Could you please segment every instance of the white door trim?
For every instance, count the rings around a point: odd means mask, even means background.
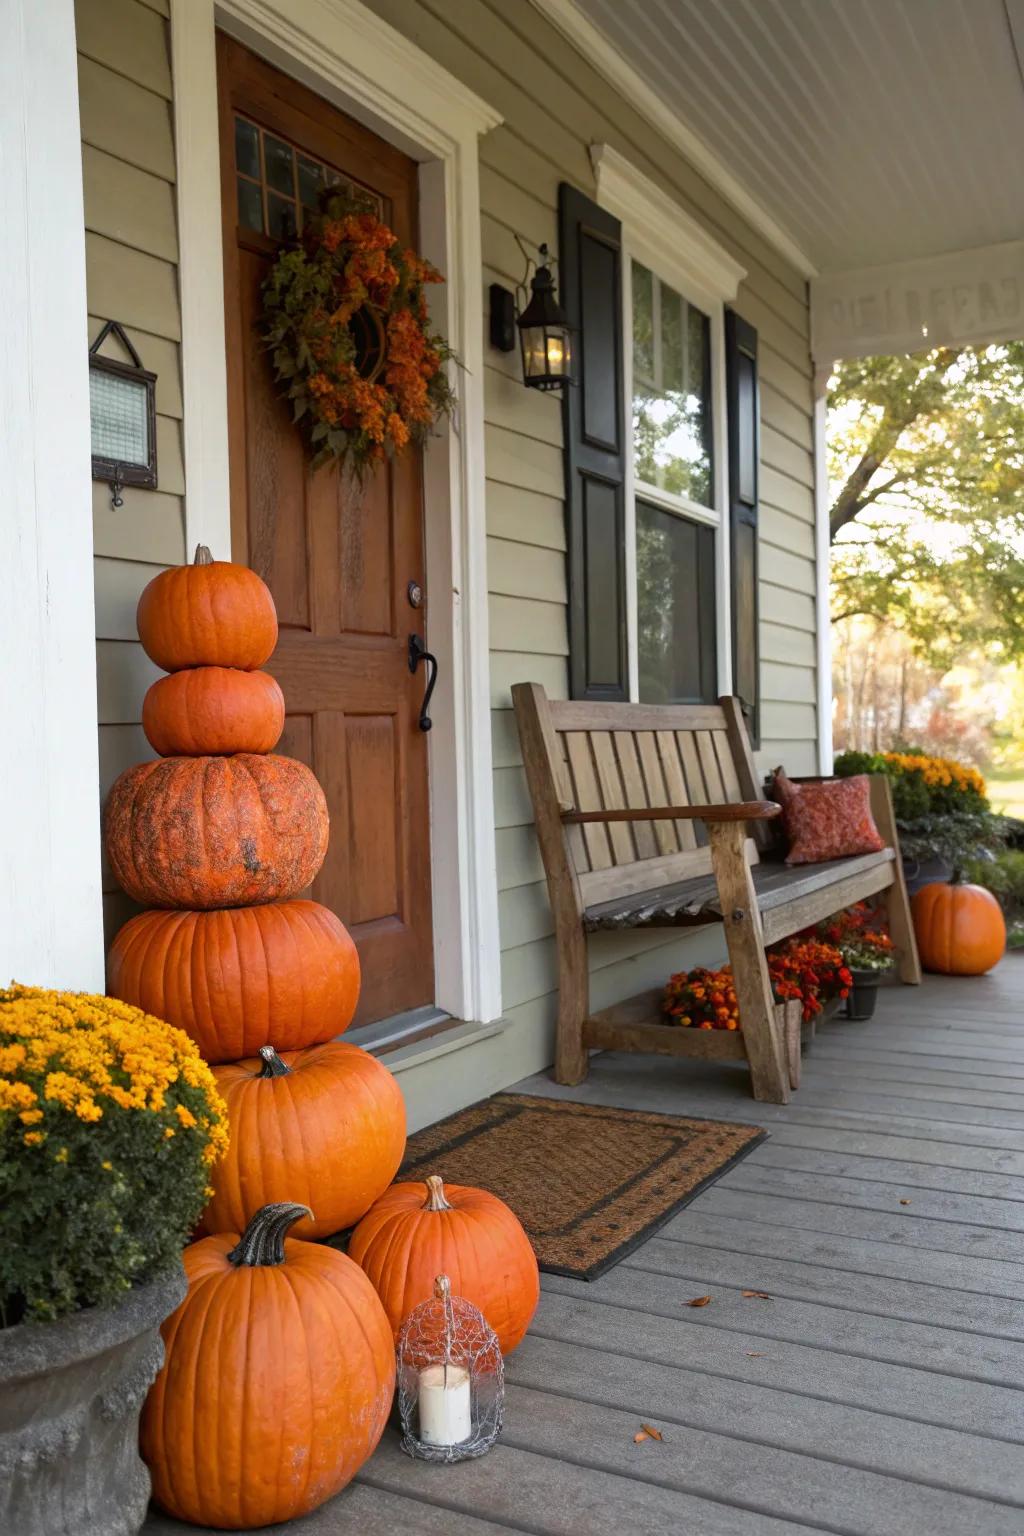
[[[0,800],[5,816],[0,870],[0,986],[12,978],[42,986],[102,992],[104,972],[101,883],[86,271],[75,23],[72,0],[13,0],[3,8],[3,45],[0,49],[0,161],[4,169],[5,206],[0,228],[0,266],[4,287],[3,336],[0,352],[0,482],[3,486],[3,557],[0,568],[0,716],[8,733],[0,759]]]
[[[439,322],[465,366],[457,376],[458,410],[451,427],[430,441],[425,457],[429,645],[441,665],[429,746],[436,997],[438,1005],[457,1017],[485,1023],[501,1016],[500,967],[488,664],[482,320],[478,136],[502,121],[486,103],[356,0],[171,0],[177,134],[186,432],[186,518],[189,544],[201,539],[217,550],[230,548],[228,501],[220,181],[216,119],[215,26],[222,28],[420,162],[421,249],[447,277],[443,290],[435,291]],[[208,474],[217,492],[193,504],[192,486]],[[190,433],[190,416],[209,411],[208,421]]]

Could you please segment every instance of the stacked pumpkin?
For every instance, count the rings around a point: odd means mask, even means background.
[[[319,871],[327,850],[328,816],[323,792],[308,767],[274,752],[284,725],[284,700],[277,682],[261,669],[277,642],[277,619],[270,590],[246,567],[214,561],[201,546],[194,564],[159,574],[141,595],[136,623],[145,651],[168,675],[152,685],[143,704],[143,729],[160,758],[126,769],[109,792],[104,828],[111,867],[127,893],[148,908],[121,928],[108,955],[110,993],[188,1031],[212,1066],[230,1115],[230,1149],[213,1174],[213,1193],[200,1225],[207,1235],[184,1253],[190,1292],[163,1329],[167,1359],[143,1411],[142,1437],[157,1499],[172,1514],[194,1523],[244,1529],[298,1518],[341,1489],[370,1454],[383,1431],[395,1383],[394,1339],[410,1309],[430,1296],[438,1272],[485,1314],[506,1354],[521,1341],[538,1302],[539,1278],[533,1247],[514,1214],[492,1194],[438,1180],[392,1185],[405,1148],[405,1108],[395,1079],[374,1057],[337,1039],[352,1019],[359,994],[359,960],[349,934],[333,912],[298,895]],[[356,1224],[349,1256],[305,1239],[326,1237]],[[196,1433],[197,1414],[209,1424],[209,1433]]]
[[[105,810],[105,837],[111,868],[127,893],[147,908],[119,931],[109,954],[109,992],[188,1031],[211,1064],[230,1114],[231,1148],[213,1173],[213,1193],[201,1224],[208,1237],[185,1252],[190,1295],[164,1328],[168,1359],[144,1415],[143,1440],[158,1500],[169,1512],[190,1521],[242,1528],[299,1517],[339,1490],[372,1451],[383,1430],[395,1382],[392,1331],[372,1285],[356,1265],[338,1253],[295,1240],[332,1234],[358,1221],[393,1180],[405,1147],[405,1108],[395,1079],[374,1057],[337,1039],[351,1021],[359,997],[359,962],[352,940],[335,913],[298,895],[316,876],[327,852],[329,815],[322,789],[305,764],[273,752],[284,726],[284,700],[277,681],[261,669],[277,643],[277,615],[267,586],[246,567],[215,561],[200,547],[194,565],[163,572],[143,592],[136,617],[143,648],[169,675],[152,684],[143,706],[143,729],[160,758],[131,767],[114,783]],[[212,1455],[192,1430],[196,1410],[233,1425]],[[282,1264],[293,1280],[272,1286],[267,1267]],[[268,1479],[267,1466],[290,1468],[288,1475]],[[301,1286],[311,1287],[317,1301],[302,1305]]]

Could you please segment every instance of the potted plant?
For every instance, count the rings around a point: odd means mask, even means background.
[[[14,986],[0,992],[0,1470],[0,1530],[26,1536],[131,1536],[141,1528],[149,1496],[149,1477],[137,1451],[139,1409],[164,1357],[158,1327],[186,1293],[180,1252],[208,1197],[210,1168],[226,1146],[226,1117],[209,1069],[187,1035],[123,1003],[103,997]]]
[[[866,930],[842,941],[841,948],[844,962],[852,977],[852,984],[846,1004],[846,1018],[852,1020],[867,1020],[873,1016],[877,999],[877,990],[882,979],[893,967],[893,948],[891,939],[879,930]]]

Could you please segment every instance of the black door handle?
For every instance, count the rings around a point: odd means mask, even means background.
[[[426,649],[423,641],[416,633],[408,635],[408,663],[410,673],[415,674],[419,663],[422,659],[431,668],[420,712],[418,725],[421,731],[429,731],[432,727],[432,721],[429,714],[430,701],[437,681],[438,665],[436,657]]]

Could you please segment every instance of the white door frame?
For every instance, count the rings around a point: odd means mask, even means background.
[[[3,487],[3,556],[0,567],[0,713],[6,737],[0,757],[0,803],[4,811],[0,876],[0,987],[14,977],[29,985],[102,992],[104,972],[101,881],[86,272],[75,22],[72,0],[10,0],[3,8],[3,44],[0,48],[0,155],[6,199],[0,239],[4,307],[0,362],[0,481]]]
[[[500,964],[490,722],[484,454],[483,368],[478,137],[502,121],[488,105],[357,0],[170,0],[174,75],[184,384],[187,538],[227,554],[230,548],[223,272],[215,39],[218,26],[417,160],[420,165],[420,248],[447,278],[434,304],[440,324],[464,365],[456,381],[459,405],[452,425],[429,443],[425,456],[427,627],[429,647],[438,657],[442,685],[435,696],[429,754],[436,1005],[459,1018],[487,1023],[501,1015]]]

